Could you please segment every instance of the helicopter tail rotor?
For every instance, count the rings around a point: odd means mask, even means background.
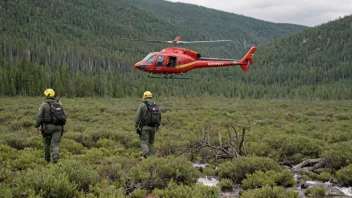
[[[254,63],[254,62],[252,58],[257,48],[257,46],[253,46],[247,53],[240,61],[240,63],[241,67],[244,72],[249,72],[249,66]]]

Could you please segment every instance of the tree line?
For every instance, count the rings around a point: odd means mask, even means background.
[[[178,80],[148,79],[144,73],[133,68],[134,63],[143,58],[148,52],[165,48],[165,45],[122,41],[112,38],[115,30],[122,36],[140,38],[142,30],[153,36],[170,38],[176,31],[200,40],[209,38],[209,35],[198,34],[196,30],[189,28],[196,22],[192,21],[187,24],[173,24],[164,19],[131,5],[127,2],[104,0],[105,4],[100,4],[95,1],[75,1],[71,3],[53,0],[48,2],[36,1],[32,4],[21,1],[0,1],[0,21],[5,25],[0,27],[0,96],[38,96],[48,87],[54,88],[60,96],[71,97],[140,97],[140,93],[147,89],[157,93],[161,96],[201,97],[208,96],[234,97],[238,98],[269,99],[283,98],[294,99],[306,99],[343,100],[352,98],[352,71],[351,62],[352,40],[351,29],[352,17],[348,16],[314,28],[310,28],[266,45],[259,45],[254,58],[255,64],[250,68],[250,73],[243,73],[239,67],[194,70],[186,73],[193,80]],[[206,46],[196,45],[190,47],[206,57],[242,57],[247,49],[235,49],[229,44],[211,44]],[[175,4],[178,8],[183,7],[190,14],[200,9],[202,14],[207,14],[199,7],[188,7],[182,4]],[[253,23],[259,31],[263,23]],[[254,42],[256,38],[245,38],[246,42]],[[219,13],[219,18],[227,18],[226,13]],[[159,4],[168,9],[170,4]],[[74,15],[75,11],[81,14]],[[268,42],[271,38],[262,42]],[[98,6],[97,10],[92,8]]]

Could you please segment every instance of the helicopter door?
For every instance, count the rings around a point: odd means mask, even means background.
[[[158,56],[156,64],[156,67],[160,69],[163,65],[164,63],[165,57],[163,56]]]

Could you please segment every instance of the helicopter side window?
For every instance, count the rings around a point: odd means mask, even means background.
[[[156,67],[162,67],[164,60],[165,59],[164,56],[158,56],[157,60]]]
[[[178,65],[181,65],[182,63],[182,58],[178,58]]]

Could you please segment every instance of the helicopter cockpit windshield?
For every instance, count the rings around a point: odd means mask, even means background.
[[[153,53],[149,53],[142,61],[144,61],[151,64],[153,63],[155,59],[155,55]]]

